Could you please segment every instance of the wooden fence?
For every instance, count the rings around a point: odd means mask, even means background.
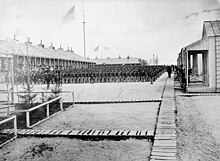
[[[0,121],[0,125],[4,125],[2,124],[7,123],[12,120],[13,120],[13,127],[14,125],[13,132],[11,132],[15,134],[13,136],[8,138],[8,140],[6,137],[6,140],[2,139],[1,137],[1,141],[3,140],[3,143],[2,141],[0,145],[0,147],[1,147],[17,137],[17,118],[14,114],[13,116],[7,118]],[[0,136],[3,137],[3,136],[4,135]]]
[[[74,106],[74,92],[69,93],[71,92],[68,93],[64,95],[60,96],[48,101],[34,107],[26,110],[16,110],[16,113],[25,112],[26,114],[26,124],[27,128],[31,128],[37,125],[51,117],[63,111],[63,100],[66,95],[71,94],[72,94],[72,103]],[[30,123],[32,122],[30,117],[30,113],[35,110],[39,110],[37,109],[42,108],[45,110],[46,110],[46,115],[44,119],[43,117],[43,119],[36,122],[32,124]],[[50,109],[53,108],[53,107],[49,105],[55,102],[55,101],[59,101],[59,111],[54,113],[54,114],[51,115],[50,113]]]

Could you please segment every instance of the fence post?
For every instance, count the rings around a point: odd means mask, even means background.
[[[48,119],[49,115],[49,102],[46,106],[46,116]]]
[[[14,91],[12,91],[11,96],[12,100],[12,104],[15,105],[14,96]]]
[[[26,123],[28,129],[30,126],[30,112],[28,111],[26,111]]]
[[[17,117],[15,115],[14,122],[14,134],[16,138],[17,136]]]
[[[60,99],[60,108],[62,112],[63,110],[63,101],[61,97]]]
[[[42,92],[42,104],[44,101],[44,92]]]
[[[73,106],[74,104],[74,92],[72,92],[72,96]]]

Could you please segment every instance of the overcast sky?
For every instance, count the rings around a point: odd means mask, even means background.
[[[86,54],[88,58],[103,57],[128,57],[137,57],[148,60],[152,58],[153,54],[158,55],[160,64],[172,64],[176,63],[177,56],[181,48],[201,38],[203,21],[208,20],[215,20],[220,18],[220,2],[217,0],[85,0],[86,37]],[[14,33],[19,42],[26,42],[28,36],[34,44],[38,44],[41,39],[46,46],[50,46],[51,42],[57,48],[61,45],[65,50],[69,45],[78,54],[83,56],[83,44],[82,11],[82,0],[0,0],[0,40],[12,40]],[[67,12],[75,5],[74,13],[74,17],[70,17],[66,21]],[[99,51],[93,51],[98,46],[100,46]]]

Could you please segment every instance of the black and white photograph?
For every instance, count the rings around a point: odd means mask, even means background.
[[[220,0],[0,0],[0,161],[220,161]]]

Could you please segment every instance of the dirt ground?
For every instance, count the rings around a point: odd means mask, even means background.
[[[98,161],[139,161],[148,160],[148,156],[150,155],[150,150],[151,144],[146,140],[139,140],[133,139],[118,141],[110,141],[106,140],[98,141],[86,141],[74,139],[64,138],[35,138],[19,138],[5,146],[1,151],[0,157],[0,161],[8,160],[11,161],[93,161],[91,160]]]
[[[131,82],[109,83],[98,83],[90,84],[92,83],[78,84],[63,84],[62,87],[62,91],[68,91],[73,92],[74,90],[74,97],[75,101],[89,101],[110,100],[126,100],[147,99],[160,99],[165,84],[165,80],[167,76],[166,73],[159,78],[152,84],[149,82]],[[34,85],[33,88],[33,92],[45,91],[50,92],[54,85],[50,85],[50,89],[46,90],[46,84],[42,85]],[[65,97],[64,101],[72,101],[72,95],[70,94],[69,96]],[[36,100],[40,101],[42,97],[40,93]],[[18,86],[19,91],[23,90],[23,86]],[[15,101],[19,101],[16,95],[15,96]],[[17,88],[14,89],[17,90]]]
[[[134,103],[112,104],[104,104],[82,105],[76,105],[73,107],[51,119],[50,119],[34,128],[41,129],[73,129],[82,130],[89,129],[112,130],[145,130],[154,129],[159,103],[155,102],[156,103],[150,102],[152,103]]]
[[[176,96],[177,118],[177,135],[178,159],[181,161],[219,161],[220,159],[220,110],[219,106],[220,102],[220,96],[202,96],[184,97]]]
[[[28,138],[18,138],[2,148],[0,154],[0,160],[17,161],[29,160],[40,161],[45,161],[49,160],[54,161],[105,161],[138,161],[149,160],[152,143],[145,139],[140,140],[136,139],[130,139],[117,141],[111,140],[91,141],[87,140],[73,139],[61,137],[49,138],[38,138],[30,137]],[[112,104],[96,104],[82,105],[78,104],[43,123],[35,128],[52,129],[79,129],[122,130],[146,130],[153,129],[156,123],[156,117],[159,105],[159,103],[150,102],[148,103],[134,103]],[[75,91],[75,101],[106,100],[124,100],[147,99],[159,99],[161,98],[167,75],[163,75],[153,84],[146,82],[116,83],[86,84],[63,85],[63,90]],[[42,91],[45,87],[44,85],[35,87],[35,91]],[[72,99],[70,97],[66,99]]]
[[[0,160],[16,160],[14,161],[26,160],[47,161],[45,160],[58,161],[64,160],[69,161],[111,161],[109,160],[116,161],[140,161],[149,159],[152,143],[145,139],[140,140],[134,139],[122,140],[118,141],[110,140],[92,141],[59,137],[54,138],[37,138],[31,137],[29,138],[19,138],[5,146],[2,150],[0,156]],[[75,105],[75,107],[71,108],[48,120],[34,128],[36,129],[89,129],[112,130],[145,130],[154,129],[159,103],[155,103],[151,102],[152,103],[108,104],[80,105]]]
[[[64,160],[71,161],[112,161],[138,161],[149,160],[152,143],[146,139],[139,140],[137,139],[131,139],[115,141],[113,140],[89,141],[59,137],[54,138],[37,138],[31,137],[29,138],[19,138],[5,146],[1,151],[0,160],[16,160],[14,161],[26,160],[47,161],[45,160],[58,161]],[[39,125],[34,129],[89,129],[112,130],[145,130],[154,129],[159,103],[152,103],[142,103],[108,104],[81,105],[77,105],[50,119]]]

